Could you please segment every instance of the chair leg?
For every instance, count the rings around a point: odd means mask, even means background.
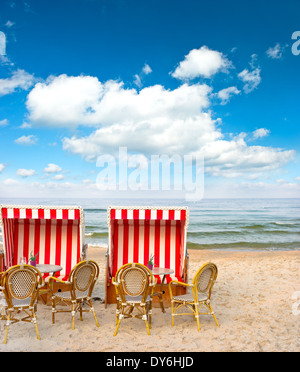
[[[171,314],[172,322],[172,326],[174,326],[174,300],[171,299]]]
[[[149,315],[149,329],[151,329],[152,315],[152,300],[149,305],[148,313]]]
[[[120,312],[120,314],[118,316],[116,328],[114,335],[115,336],[117,335],[118,331],[121,321],[121,320],[123,316]]]
[[[55,315],[56,309],[54,297],[52,297],[52,324],[55,324]]]
[[[96,326],[99,327],[98,319],[97,319],[95,311],[91,300],[89,300],[90,309],[92,312],[96,322]]]
[[[6,344],[7,342],[8,333],[10,322],[11,316],[11,312],[9,311],[8,313],[6,327],[4,339],[4,342],[2,343]]]
[[[208,307],[210,311],[211,315],[213,315],[215,321],[217,326],[219,327],[219,324],[217,320],[213,310],[210,304],[211,303],[208,303]]]
[[[76,329],[75,328],[75,312],[76,314],[75,310],[76,302],[74,301],[72,301],[72,330]]]
[[[143,315],[142,319],[146,320],[145,321],[147,331],[148,335],[150,335],[150,331],[149,326],[148,319],[145,307],[143,307]]]
[[[198,307],[199,306],[195,305],[195,310],[196,316],[194,313],[195,319],[196,317],[198,331],[200,331],[200,327],[199,314]]]
[[[32,319],[35,326],[37,337],[38,340],[40,340],[39,330],[38,329],[36,316],[33,310],[32,315]]]
[[[83,316],[82,305],[82,301],[79,305],[80,317],[80,321],[83,321]]]

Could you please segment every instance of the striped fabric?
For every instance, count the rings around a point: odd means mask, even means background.
[[[138,262],[146,265],[150,256],[155,255],[154,261],[156,266],[166,268],[170,268],[174,270],[174,274],[167,277],[168,282],[174,279],[182,281],[183,277],[184,262],[186,255],[186,232],[188,221],[188,208],[166,208],[162,209],[156,208],[116,208],[112,207],[108,209],[109,240],[109,275],[111,279],[114,276],[117,270],[123,265],[130,262]]]
[[[80,220],[80,209],[62,209],[38,208],[30,208],[22,207],[24,208],[14,207],[2,207],[2,219],[43,219],[66,220]]]
[[[109,212],[110,214],[110,220],[127,220],[125,219],[132,220],[180,220],[185,221],[187,217],[187,209],[172,209],[144,208],[128,209],[120,207],[121,208],[110,208]]]
[[[81,259],[82,247],[82,218],[83,214],[80,208],[64,209],[28,208],[6,207],[2,207],[1,212],[2,216],[1,220],[3,229],[3,237],[6,268],[18,264],[21,257],[25,257],[27,261],[32,251],[34,255],[38,253],[37,259],[37,263],[50,264],[56,264],[62,266],[63,270],[55,274],[63,280],[66,280],[71,270]],[[44,278],[48,277],[47,273]]]

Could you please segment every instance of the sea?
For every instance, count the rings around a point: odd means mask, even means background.
[[[105,199],[62,199],[58,198],[44,199],[10,199],[0,198],[0,204],[9,205],[81,206],[84,210],[85,220],[85,242],[91,246],[108,246],[107,206],[189,206],[189,222],[187,236],[187,249],[240,250],[250,251],[257,250],[271,251],[294,250],[300,250],[300,198],[294,199],[205,199],[194,202],[188,202],[184,200],[150,199],[141,200],[137,199],[115,199],[109,200]],[[2,240],[2,231],[0,231],[0,244]]]

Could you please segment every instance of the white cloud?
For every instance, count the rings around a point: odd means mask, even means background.
[[[143,85],[143,78],[145,75],[149,75],[152,71],[151,67],[147,64],[145,64],[140,74],[135,74],[134,77],[134,84],[137,85],[138,88],[141,88]]]
[[[47,173],[57,173],[61,171],[62,169],[61,167],[55,164],[51,163],[49,163],[47,167],[44,168],[44,172]]]
[[[32,128],[32,125],[28,123],[25,122],[24,121],[20,127],[22,129],[27,129]]]
[[[60,180],[64,179],[64,176],[60,174],[58,174],[54,176],[51,178],[54,180]]]
[[[27,90],[34,84],[34,76],[21,69],[17,69],[19,70],[13,72],[12,77],[4,79],[0,79],[0,96],[6,95],[12,93],[18,89]]]
[[[273,47],[270,47],[266,52],[269,58],[276,59],[281,59],[283,57],[283,53],[285,49],[285,47],[280,45],[280,43],[275,43],[277,44]]]
[[[29,135],[27,136],[22,136],[14,141],[16,143],[22,145],[33,145],[37,143],[38,139],[35,135]]]
[[[27,106],[31,123],[37,125],[46,125],[52,127],[76,127],[80,125],[104,127],[114,124],[124,124],[133,121],[146,122],[158,117],[167,117],[171,119],[179,119],[185,116],[195,115],[210,105],[208,95],[212,89],[206,85],[196,84],[189,87],[186,83],[174,90],[167,90],[159,84],[145,88],[138,92],[134,89],[125,89],[123,82],[109,81],[102,84],[97,78],[88,76],[69,77],[64,75],[49,79],[46,83],[38,83],[29,94],[27,100]]]
[[[138,86],[140,88],[141,88],[143,84],[142,83],[140,76],[137,74],[135,75],[134,76],[134,84]]]
[[[265,128],[260,128],[256,130],[253,133],[253,138],[255,139],[262,138],[270,134],[270,130]]]
[[[0,120],[0,127],[3,127],[8,125],[9,123],[8,119],[2,119],[4,120]]]
[[[29,118],[32,123],[39,124],[44,124],[50,126],[76,127],[79,125],[94,125],[99,122],[96,114],[101,100],[107,91],[117,89],[117,84],[112,87],[110,81],[102,85],[96,77],[86,76],[69,77],[66,75],[61,75],[57,77],[51,77],[44,83],[37,83],[28,95],[26,104],[30,114]]]
[[[146,75],[150,74],[152,71],[151,67],[147,64],[145,64],[142,70],[142,72]]]
[[[3,163],[0,163],[0,173],[4,170],[5,166]]]
[[[222,90],[218,92],[218,96],[221,100],[221,105],[223,105],[227,104],[233,95],[237,95],[241,93],[236,87],[233,86]]]
[[[9,20],[8,20],[5,25],[7,28],[10,28],[15,25],[15,22],[13,22]]]
[[[216,114],[209,110],[213,95],[211,87],[205,84],[183,84],[172,90],[159,85],[150,86],[139,90],[125,88],[124,83],[120,81],[109,81],[102,83],[96,77],[59,75],[61,76],[49,78],[46,82],[36,84],[28,96],[27,105],[31,125],[41,125],[53,127],[75,128],[79,126],[92,126],[96,128],[88,135],[83,136],[75,135],[63,138],[63,149],[81,156],[88,161],[95,161],[100,154],[117,154],[120,146],[126,147],[129,153],[148,157],[153,154],[182,155],[204,153],[206,170],[209,174],[226,177],[256,176],[263,172],[275,170],[292,160],[296,152],[278,148],[248,145],[253,138],[261,138],[270,133],[267,129],[261,128],[254,131],[251,136],[243,132],[229,140],[225,139],[221,129],[221,120],[216,118]],[[203,55],[201,69],[189,69],[193,50],[178,67],[174,73],[182,77],[184,72],[190,79],[194,76],[211,76],[215,73],[230,67],[230,62],[220,53],[203,47],[199,50]],[[238,75],[245,84],[244,91],[249,92],[257,87],[261,81],[259,68],[255,68],[256,55],[252,55],[250,65],[253,72],[246,69]],[[241,94],[235,86],[219,91],[217,95],[224,105],[234,95]],[[59,173],[62,169],[54,164],[56,170],[48,173]],[[209,60],[215,63],[208,64]]]
[[[0,56],[5,56],[6,54],[6,36],[4,32],[0,31]]]
[[[11,186],[19,184],[19,182],[17,180],[9,178],[9,179],[4,180],[3,183],[4,185]]]
[[[24,177],[28,177],[32,176],[36,174],[35,170],[31,169],[18,169],[16,173],[17,173],[17,175]]]
[[[182,80],[190,80],[198,77],[202,77],[209,78],[214,75],[219,71],[228,72],[228,68],[232,67],[231,62],[220,52],[212,50],[205,46],[204,46],[199,49],[194,49],[190,51],[188,55],[186,55],[184,60],[179,63],[179,65],[172,74],[173,77]]]
[[[256,68],[252,71],[247,70],[249,69],[245,69],[237,75],[243,81],[244,85],[244,90],[247,94],[251,92],[256,89],[261,82],[261,78],[260,74],[261,72],[260,68]]]

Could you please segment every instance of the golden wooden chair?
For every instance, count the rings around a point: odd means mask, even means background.
[[[35,326],[37,337],[40,341],[40,337],[38,329],[36,316],[37,308],[37,301],[39,289],[44,286],[42,275],[39,270],[32,266],[23,264],[12,267],[2,274],[1,283],[1,289],[4,295],[4,299],[2,299],[3,312],[2,319],[6,319],[6,327],[4,340],[4,344],[7,344],[8,331],[11,324],[21,321],[28,322],[32,322]],[[27,316],[17,320],[16,315],[23,311]]]
[[[218,327],[219,326],[218,322],[212,309],[210,301],[212,289],[217,277],[218,271],[217,266],[212,263],[207,263],[200,268],[196,274],[193,280],[192,284],[187,284],[175,281],[171,281],[169,284],[169,288],[171,301],[172,325],[174,327],[174,317],[180,315],[193,315],[197,322],[198,331],[200,331],[199,315],[212,315]],[[173,296],[172,287],[179,284],[183,285],[192,289],[192,293],[188,293],[183,295],[177,296]],[[185,313],[178,313],[177,311],[183,306],[191,310],[191,312]],[[199,312],[204,304],[208,312]]]
[[[72,329],[75,330],[75,315],[78,310],[80,313],[80,320],[83,321],[82,312],[92,312],[96,322],[96,326],[99,327],[99,325],[91,299],[93,290],[96,282],[99,276],[99,267],[97,263],[91,260],[85,260],[80,262],[71,270],[68,281],[63,281],[55,277],[49,277],[49,285],[52,301],[52,323],[55,324],[55,314],[59,312],[71,312],[72,316]],[[54,283],[58,282],[66,285],[66,291],[60,292],[54,292]],[[67,306],[68,310],[60,308],[59,311],[56,306],[60,304],[63,304]],[[82,305],[87,305],[88,309],[84,310]]]
[[[150,335],[152,311],[152,298],[157,280],[153,276],[150,270],[144,265],[137,263],[129,263],[122,266],[117,272],[115,277],[112,281],[115,287],[117,300],[116,319],[116,328],[114,336],[116,336],[121,322],[123,318],[131,318],[135,317],[144,320],[145,322],[148,335]],[[134,308],[137,310],[137,314],[133,315]]]

